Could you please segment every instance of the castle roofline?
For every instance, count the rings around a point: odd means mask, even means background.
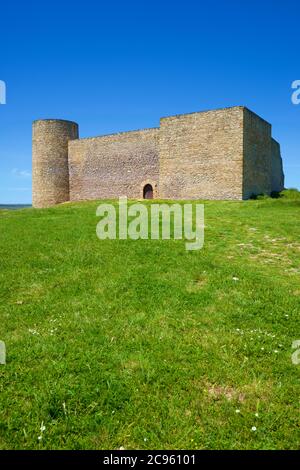
[[[239,105],[235,106],[223,107],[220,108],[197,111],[189,113],[181,113],[173,115],[166,116],[160,117],[160,122],[164,120],[199,114],[214,113],[214,112],[231,110],[232,109],[238,109],[245,110],[256,116],[257,118],[271,126],[271,124],[256,113],[251,110],[247,107],[243,105]],[[148,131],[154,130],[158,130],[160,127],[151,127],[149,128],[143,128],[125,131],[96,135],[97,136],[82,137],[75,140],[80,140],[95,139],[103,137],[106,137],[122,135],[130,133]],[[38,119],[33,121],[33,124],[40,122],[62,122],[75,124],[77,126],[78,124],[74,121],[62,119],[46,118],[48,119]]]
[[[34,124],[38,122],[62,122],[69,123],[77,125],[79,124],[75,122],[76,121],[62,119],[48,118],[46,119],[37,119],[33,121],[33,125]]]
[[[161,128],[157,127],[152,127],[148,128],[142,128],[133,130],[117,132],[115,133],[103,134],[95,136],[89,137],[83,137],[77,140],[89,140],[96,139],[104,137],[118,136],[131,133],[140,132],[150,131],[154,130],[158,130]],[[69,142],[72,143],[72,141]]]
[[[246,110],[251,113],[258,117],[261,120],[265,122],[270,125],[271,125],[268,121],[264,119],[256,113],[251,110],[246,106],[242,105],[238,105],[236,106],[232,106],[205,110],[197,111],[189,113],[182,113],[174,115],[160,117],[160,121],[167,119],[175,118],[179,118],[185,116],[190,116],[188,115],[211,113],[221,111],[225,111],[233,109],[239,109]]]

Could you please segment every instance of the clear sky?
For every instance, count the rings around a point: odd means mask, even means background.
[[[273,136],[281,143],[287,187],[300,187],[299,137],[300,133],[300,106],[291,104],[292,82],[300,78],[299,42],[300,16],[299,2],[286,0],[171,1],[167,0],[111,1],[34,1],[18,2],[11,0],[0,4],[0,79],[7,83],[7,105],[0,105],[0,203],[31,203],[31,123],[36,118],[57,118],[74,120],[80,124],[80,136],[84,137],[159,125],[159,117],[169,115],[237,105],[245,105],[273,124]]]

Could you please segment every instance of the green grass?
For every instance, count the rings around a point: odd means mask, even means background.
[[[299,315],[300,301],[300,196],[296,191],[288,191],[280,198],[241,202],[205,202],[206,227],[204,249],[188,253],[182,240],[111,240],[99,241],[95,233],[97,219],[95,213],[99,201],[65,205],[43,210],[0,211],[0,339],[6,342],[8,364],[0,366],[0,449],[116,449],[122,446],[127,449],[299,449],[299,426],[300,366],[291,364],[292,342],[300,338]],[[39,431],[43,422],[44,432]]]

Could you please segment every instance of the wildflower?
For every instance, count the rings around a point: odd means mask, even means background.
[[[251,429],[254,433],[257,429],[254,425]]]
[[[255,413],[255,416],[258,417],[259,416],[258,413]]]
[[[235,281],[239,281],[239,278],[237,277],[233,277],[232,280]]]
[[[38,440],[41,441],[43,436],[43,432],[44,432],[46,428],[43,422],[42,422],[40,427],[41,435],[38,436]]]
[[[29,333],[30,333],[34,335],[38,334],[37,330],[33,329],[28,328],[30,329],[28,329]]]
[[[241,410],[237,409],[235,411],[237,414],[241,412],[239,411]]]

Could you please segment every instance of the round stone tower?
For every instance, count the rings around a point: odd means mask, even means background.
[[[74,122],[62,120],[46,119],[48,120],[38,120],[33,122],[32,162],[32,191],[33,207],[39,208],[46,207],[67,201],[69,200],[69,177],[68,154],[68,141],[78,138],[78,125]]]

